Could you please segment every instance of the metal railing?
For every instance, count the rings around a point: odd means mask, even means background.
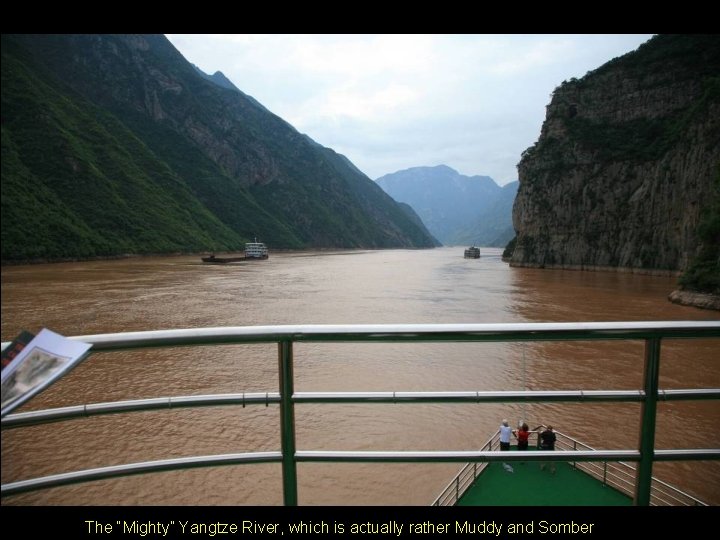
[[[591,476],[602,483],[632,498],[635,492],[637,472],[636,468],[624,462],[575,462],[569,461],[573,467]],[[433,502],[432,506],[449,506],[457,504],[489,464],[472,462],[464,465]],[[659,479],[652,477],[650,506],[707,506],[706,503]],[[596,449],[555,429],[557,438],[555,451],[575,451],[579,449],[591,451],[596,451]],[[490,450],[494,447],[499,449],[499,430],[483,445],[482,450]],[[535,446],[539,447],[539,434],[547,426],[539,426],[530,431],[530,438],[536,438]]]
[[[200,456],[135,463],[70,472],[2,484],[2,496],[86,481],[152,472],[244,463],[282,462],[283,498],[285,505],[297,505],[297,462],[472,462],[479,468],[489,461],[509,461],[638,462],[633,496],[636,504],[647,505],[651,503],[652,467],[655,460],[720,460],[720,449],[654,450],[654,439],[657,401],[720,399],[720,389],[658,390],[660,347],[662,338],[689,339],[720,337],[720,321],[679,321],[671,322],[464,324],[260,326],[173,330],[78,336],[72,338],[92,344],[92,353],[158,347],[259,343],[278,343],[279,392],[174,397],[103,403],[11,414],[2,419],[2,430],[34,424],[59,421],[98,414],[153,410],[158,408],[271,403],[280,405],[281,451]],[[569,340],[645,340],[644,383],[642,390],[547,391],[373,392],[294,392],[293,347],[294,342],[474,342],[562,341]],[[640,444],[638,449],[501,452],[492,448],[492,442],[478,451],[305,451],[296,449],[294,407],[303,403],[378,403],[561,402],[641,402]]]
[[[438,497],[433,501],[432,506],[455,506],[465,493],[473,484],[478,477],[482,474],[489,464],[488,462],[471,462],[464,465],[449,484],[443,489]],[[481,451],[490,451],[494,446],[499,449],[499,430],[481,447]]]
[[[635,481],[637,474],[637,468],[625,462],[591,462],[573,463],[574,467],[586,473],[600,481],[604,484],[611,487],[633,498],[635,487]],[[704,502],[672,485],[653,477],[650,494],[650,506],[707,506]],[[570,436],[556,431],[557,437],[556,449],[561,450],[576,450],[580,448],[587,450],[595,450],[594,448]]]

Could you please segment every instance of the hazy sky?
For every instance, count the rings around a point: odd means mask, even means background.
[[[491,175],[500,185],[518,179],[516,166],[523,151],[537,140],[551,92],[564,80],[581,76],[615,57],[633,50],[650,38],[650,34],[637,35],[191,35],[169,34],[168,38],[187,59],[209,74],[221,70],[236,86],[319,143],[345,155],[372,179],[409,167],[446,164],[467,175]]]

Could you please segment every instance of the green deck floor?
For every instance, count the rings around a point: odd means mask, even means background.
[[[631,505],[632,499],[581,471],[574,469],[571,464],[560,462],[556,463],[556,473],[551,475],[548,466],[541,472],[539,462],[515,462],[511,464],[514,472],[510,473],[504,469],[502,463],[493,463],[489,465],[460,499],[458,506],[482,506],[486,505],[507,506],[624,506]]]

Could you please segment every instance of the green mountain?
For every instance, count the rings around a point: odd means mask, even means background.
[[[237,89],[223,87],[224,76],[205,77],[181,56],[162,35],[2,35],[2,260],[82,258],[123,254],[236,250],[255,235],[272,247],[431,247],[431,236],[407,216],[403,209],[345,158],[313,141]]]
[[[397,201],[409,204],[417,213],[433,235],[445,245],[471,244],[502,247],[515,235],[512,226],[512,207],[518,183],[514,182],[500,188],[493,179],[487,176],[466,176],[445,165],[430,167],[415,167],[382,176],[375,181]]]
[[[680,283],[687,289],[720,293],[720,217],[718,213],[720,166],[720,39],[715,35],[657,35],[635,51],[613,60],[579,79],[566,80],[555,90],[537,143],[525,151],[519,165],[520,185],[513,211],[513,222],[518,234],[511,265],[584,269],[627,269],[650,273],[674,273],[690,270]]]

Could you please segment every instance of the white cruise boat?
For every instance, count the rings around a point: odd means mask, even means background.
[[[257,242],[257,238],[254,242],[249,242],[245,244],[245,257],[248,259],[267,259],[269,255],[267,246],[261,242]]]

